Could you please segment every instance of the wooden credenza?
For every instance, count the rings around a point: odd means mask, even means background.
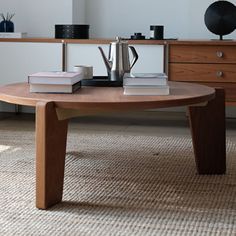
[[[236,41],[179,41],[173,41],[169,42],[168,47],[168,69],[169,79],[173,81],[178,81],[195,82],[205,84],[209,86],[218,87],[224,87],[226,94],[226,105],[236,105]]]
[[[134,45],[139,55],[139,60],[131,71],[139,73],[146,72],[161,72],[164,70],[168,72],[169,80],[176,81],[182,81],[200,83],[210,86],[217,87],[223,87],[226,92],[226,105],[232,105],[236,106],[236,41],[225,40],[221,41],[217,40],[147,40],[129,40],[129,45]],[[97,46],[102,46],[108,53],[108,44],[115,39],[86,39],[82,40],[70,39],[24,38],[22,39],[0,39],[0,47],[2,54],[7,56],[0,58],[0,67],[1,73],[0,84],[13,83],[27,80],[27,75],[36,71],[53,70],[72,70],[74,65],[83,64],[94,65],[94,76],[106,75],[106,69]],[[9,71],[9,64],[15,69]],[[29,58],[34,58],[32,59],[29,64]]]

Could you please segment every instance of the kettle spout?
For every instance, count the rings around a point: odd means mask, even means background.
[[[110,72],[111,70],[111,64],[106,57],[102,48],[100,47],[97,48],[100,50],[100,51],[103,59],[106,67],[108,69],[106,70]]]

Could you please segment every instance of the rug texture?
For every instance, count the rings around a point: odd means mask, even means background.
[[[227,139],[227,174],[219,176],[199,176],[196,171],[190,135],[167,136],[161,137],[139,133],[132,135],[128,132],[112,131],[88,131],[78,128],[69,129],[68,138],[63,202],[47,210],[39,210],[35,208],[35,134],[33,125],[14,122],[0,121],[6,123],[0,127],[0,235],[69,235],[89,235],[93,236],[114,235],[134,236],[145,235],[180,235],[236,235],[236,138],[232,137]]]

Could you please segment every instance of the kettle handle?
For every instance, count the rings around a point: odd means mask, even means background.
[[[130,66],[130,70],[132,68],[138,59],[138,55],[134,47],[133,46],[129,46],[129,47],[131,50],[133,57],[133,59]]]

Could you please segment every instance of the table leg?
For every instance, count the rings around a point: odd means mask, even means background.
[[[225,124],[225,95],[223,89],[216,89],[216,94],[215,99],[209,101],[206,106],[197,106],[189,107],[189,118],[192,136],[193,145],[198,174],[224,174],[226,170],[226,147]]]
[[[36,106],[36,207],[41,209],[45,209],[61,201],[63,192],[64,170],[65,163],[66,143],[67,136],[68,120],[58,121],[55,108],[53,102],[39,102]]]

